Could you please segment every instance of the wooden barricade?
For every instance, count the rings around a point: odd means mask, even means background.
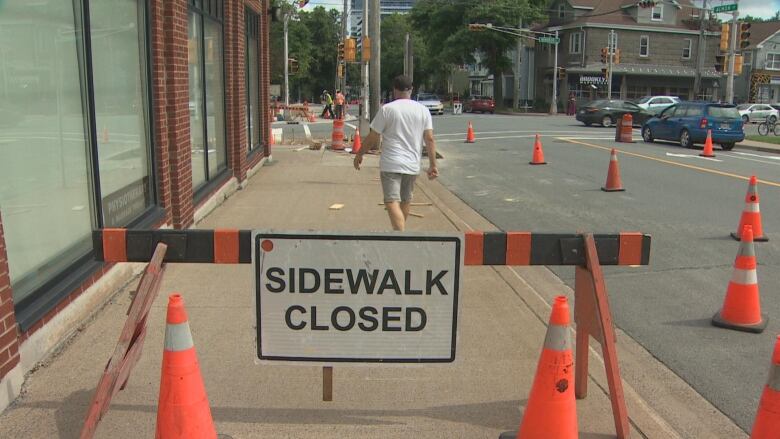
[[[153,302],[157,295],[165,266],[163,262],[166,254],[167,244],[158,243],[151,259],[144,272],[134,297],[127,312],[127,318],[113,354],[108,361],[98,384],[83,425],[80,435],[81,439],[93,438],[99,422],[107,411],[113,397],[121,390],[125,388],[131,372],[140,357],[146,333],[146,326],[147,316]]]

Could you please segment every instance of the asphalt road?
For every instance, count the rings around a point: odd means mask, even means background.
[[[698,151],[684,149],[672,143],[643,144],[636,130],[633,144],[613,142],[614,130],[597,127],[586,128],[569,117],[450,115],[433,118],[439,149],[445,158],[440,161],[441,181],[468,204],[503,230],[546,232],[592,231],[597,232],[639,231],[652,234],[651,264],[647,267],[605,267],[606,280],[616,324],[747,431],[751,428],[760,394],[765,383],[775,337],[780,331],[780,164],[780,156],[746,150],[721,151],[716,145],[716,159],[699,158]],[[739,244],[728,236],[737,229],[750,175],[757,175],[764,231],[771,241],[756,244],[762,311],[770,316],[769,325],[763,334],[752,334],[711,327],[711,317],[722,305]],[[611,147],[617,147],[624,192],[605,193],[599,189],[605,183]],[[529,166],[535,132],[541,134],[547,166]],[[572,288],[574,271],[566,267],[549,267]],[[478,141],[474,144],[463,143],[467,121],[472,120]]]

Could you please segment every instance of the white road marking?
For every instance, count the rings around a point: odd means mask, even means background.
[[[685,154],[681,154],[666,152],[666,156],[674,157],[689,158],[703,159],[711,161],[720,162],[722,162],[722,160],[714,159],[716,158],[698,156],[698,155]]]
[[[748,156],[756,157],[774,160],[780,160],[780,156],[768,156],[757,154],[734,151],[731,151],[732,154],[736,154]]]
[[[509,130],[507,131],[476,131],[476,134],[501,134],[524,133],[530,133],[539,134],[543,137],[563,134],[592,134],[592,131],[570,130],[552,130],[548,131],[530,130]],[[450,133],[436,134],[435,137],[456,136],[464,136],[468,133],[463,132],[461,133]]]

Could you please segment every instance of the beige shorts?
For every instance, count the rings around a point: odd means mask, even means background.
[[[417,176],[415,175],[389,172],[380,172],[380,175],[385,203],[392,202],[410,202],[412,198],[414,185]]]

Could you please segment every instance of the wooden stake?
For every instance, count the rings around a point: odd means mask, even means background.
[[[322,395],[323,401],[328,402],[332,401],[333,381],[333,370],[332,366],[323,366],[323,397]]]

